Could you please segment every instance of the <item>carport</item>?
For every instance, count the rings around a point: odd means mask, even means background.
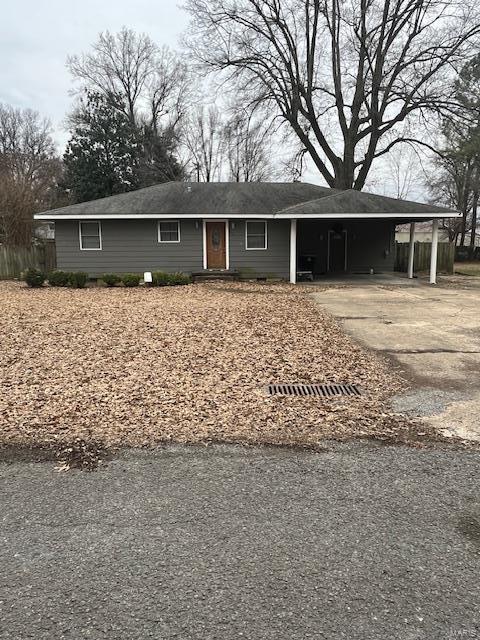
[[[329,196],[292,206],[276,214],[277,219],[287,218],[291,220],[290,235],[290,282],[295,283],[299,277],[309,273],[313,279],[329,274],[352,273],[373,273],[394,272],[395,228],[398,224],[410,223],[410,241],[408,277],[413,278],[414,249],[415,245],[415,223],[421,221],[433,221],[433,231],[430,270],[430,283],[435,284],[437,275],[438,228],[440,220],[462,216],[459,212],[433,205],[398,199],[351,190],[333,192]]]

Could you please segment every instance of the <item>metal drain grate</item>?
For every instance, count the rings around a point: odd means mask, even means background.
[[[269,395],[298,396],[312,396],[328,398],[343,396],[361,396],[361,391],[358,385],[354,384],[271,384],[267,386]]]

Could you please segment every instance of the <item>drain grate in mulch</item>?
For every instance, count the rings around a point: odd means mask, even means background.
[[[343,396],[358,396],[362,395],[360,387],[355,384],[271,384],[267,386],[269,395],[296,396],[312,396],[328,398]]]

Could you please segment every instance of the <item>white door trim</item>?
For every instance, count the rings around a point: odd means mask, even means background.
[[[336,233],[332,228],[328,232],[327,256],[327,272],[331,272],[330,266],[331,248],[330,250],[331,234]],[[343,229],[342,232],[344,235],[344,250],[345,254],[344,261],[344,271],[347,272],[347,262],[348,234],[346,229]]]
[[[206,270],[208,269],[207,262],[207,248],[206,225],[207,222],[225,222],[225,234],[226,256],[226,266],[225,270],[229,271],[230,263],[229,233],[229,219],[211,219],[207,218],[202,220],[203,226],[203,269]]]

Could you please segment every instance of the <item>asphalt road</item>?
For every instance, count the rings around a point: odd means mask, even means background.
[[[327,639],[440,640],[480,638],[480,452],[439,449],[419,450],[354,442],[320,453],[267,449],[173,447],[156,453],[127,453],[95,473],[55,473],[52,463],[0,463],[0,639],[126,639],[267,640]]]

